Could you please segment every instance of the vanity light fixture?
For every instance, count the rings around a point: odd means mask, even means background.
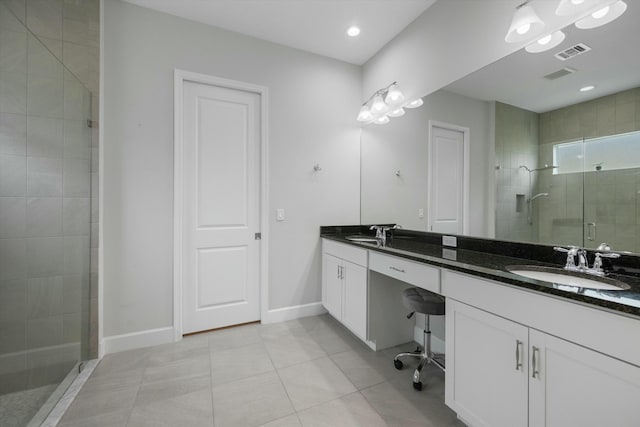
[[[525,50],[530,53],[538,53],[546,51],[553,48],[557,46],[564,41],[566,36],[562,31],[558,30],[556,32],[549,34],[526,46]]]
[[[559,3],[555,13],[558,16],[566,16],[573,15],[588,11],[590,9],[597,6],[601,0],[561,0]]]
[[[627,10],[627,4],[621,0],[608,2],[608,4],[604,3],[603,7],[599,8],[589,15],[575,22],[575,26],[580,29],[587,29],[596,28],[611,22],[621,16]]]
[[[390,120],[388,116],[384,115],[373,120],[373,123],[378,124],[386,124],[390,122]]]
[[[390,117],[394,117],[394,118],[403,116],[405,113],[405,111],[403,107],[401,107],[390,111],[387,115]]]
[[[422,98],[418,98],[414,100],[413,100],[404,106],[406,108],[417,108],[423,105],[423,101]]]
[[[360,28],[354,25],[354,26],[349,27],[347,30],[347,35],[351,37],[356,37],[361,33]]]
[[[511,25],[505,37],[505,41],[510,43],[521,42],[536,36],[544,30],[545,25],[544,23],[535,12],[533,8],[529,5],[529,1],[527,1],[517,6],[517,7],[512,19]]]
[[[396,81],[389,85],[376,91],[369,99],[362,104],[357,119],[358,121],[368,123],[372,122],[378,124],[385,124],[389,122],[389,117],[401,117],[404,113],[404,105],[405,97]]]

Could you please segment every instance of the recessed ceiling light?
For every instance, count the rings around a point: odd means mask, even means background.
[[[347,35],[351,37],[355,37],[359,35],[360,33],[360,28],[356,26],[352,26],[347,29]]]
[[[590,85],[588,86],[583,87],[579,90],[582,92],[585,92],[590,91],[596,88],[595,87],[594,85]]]

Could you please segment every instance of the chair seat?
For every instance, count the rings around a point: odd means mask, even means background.
[[[429,315],[445,315],[445,298],[437,294],[418,288],[409,288],[404,290],[402,294],[403,302],[404,306],[411,310],[411,311]]]

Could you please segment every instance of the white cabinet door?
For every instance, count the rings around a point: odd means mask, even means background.
[[[530,426],[535,427],[597,426],[634,427],[640,425],[640,413],[637,406],[640,401],[640,369],[635,366],[541,332],[530,329],[530,361],[535,349],[536,365],[531,364],[529,381],[530,393]]]
[[[343,316],[342,321],[349,329],[362,339],[366,339],[367,313],[367,268],[348,262],[343,262],[343,285],[344,289],[343,310]]]
[[[323,256],[324,272],[324,282],[323,303],[328,312],[338,320],[342,321],[342,273],[343,269],[342,264],[342,260],[331,255],[325,254]]]
[[[527,361],[528,329],[521,325],[461,303],[448,299],[446,309],[446,346],[447,362],[445,400],[447,405],[457,412],[458,416],[471,426],[502,427],[511,427],[526,426],[528,422],[528,365]]]

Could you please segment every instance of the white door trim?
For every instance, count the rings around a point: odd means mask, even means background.
[[[470,165],[470,128],[429,119],[428,125],[428,164],[430,165],[432,156],[433,128],[436,127],[461,132],[463,133],[463,147],[464,151],[463,156],[463,235],[469,235],[469,205]],[[428,172],[427,196],[427,200],[431,202],[432,186],[432,175],[433,171],[430,166]],[[430,230],[432,225],[432,220],[431,215],[428,215],[428,220],[427,229]]]
[[[184,201],[183,188],[184,173],[183,168],[183,86],[185,81],[214,85],[231,89],[241,90],[258,94],[261,98],[260,139],[260,228],[261,233],[259,278],[260,282],[260,316],[262,320],[267,316],[268,307],[268,200],[268,87],[196,73],[178,69],[174,69],[174,250],[173,263],[174,271],[173,286],[174,290],[173,319],[174,341],[182,340],[183,324],[182,312],[183,276],[183,205]]]

